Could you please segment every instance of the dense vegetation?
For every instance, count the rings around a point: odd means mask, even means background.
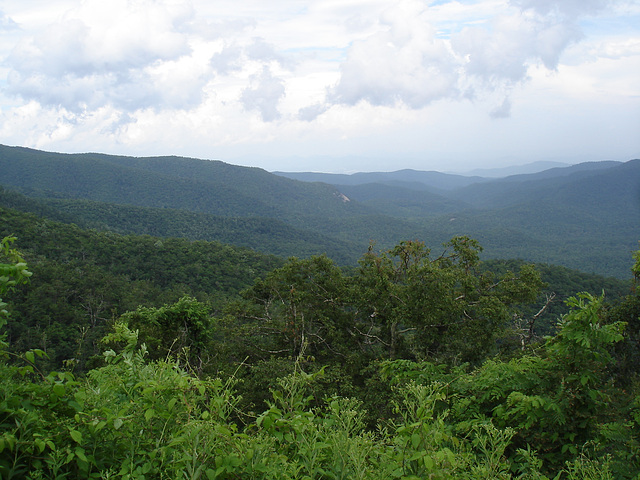
[[[596,294],[581,293],[571,297],[553,335],[542,339],[537,336],[538,311],[547,302],[539,296],[544,286],[537,269],[521,262],[482,265],[479,243],[465,237],[456,237],[435,253],[419,242],[403,242],[388,251],[366,251],[356,269],[343,270],[326,256],[281,261],[224,245],[90,232],[19,213],[3,209],[2,216],[13,228],[46,233],[29,238],[29,268],[8,237],[1,242],[0,272],[0,327],[4,332],[0,346],[0,468],[3,478],[463,478],[633,478],[640,473],[640,411],[637,370],[640,317],[640,296],[635,290],[612,305]],[[72,328],[103,326],[88,359],[77,358],[76,351],[58,353],[61,364],[51,357],[54,345],[29,347],[18,332],[26,319],[40,318],[39,329],[74,310],[72,297],[48,301],[70,291],[65,283],[75,278],[75,294],[92,285],[99,290],[105,277],[114,279],[111,286],[79,301],[85,312]],[[108,316],[93,313],[100,300],[112,308]],[[635,256],[634,274],[640,278],[640,250]],[[39,287],[37,277],[49,269],[49,278]],[[192,271],[194,264],[207,258],[206,267]],[[134,307],[136,297],[146,300]]]
[[[0,472],[2,478],[238,479],[363,479],[416,478],[627,479],[640,477],[640,290],[640,250],[634,254],[630,281],[598,276],[551,264],[561,254],[595,271],[615,271],[621,250],[637,248],[637,163],[573,166],[571,172],[552,172],[494,182],[434,176],[449,194],[395,178],[381,186],[350,185],[363,204],[346,200],[336,188],[321,184],[309,186],[252,169],[190,159],[60,155],[1,147],[1,181],[21,191],[0,187]],[[499,250],[510,257],[539,258],[547,263],[492,259]],[[487,256],[480,244],[500,247]],[[465,201],[484,208],[460,209]]]
[[[182,238],[193,240],[213,241],[240,246],[285,258],[289,256],[308,257],[322,251],[343,265],[354,264],[357,259],[355,245],[347,242],[341,242],[323,234],[295,228],[279,220],[260,217],[232,217],[218,216],[206,213],[166,208],[143,207],[74,199],[45,199],[27,197],[15,191],[0,187],[0,206],[34,214],[61,222],[70,223],[86,228],[123,234],[151,235],[157,237]]]
[[[640,235],[640,161],[587,163],[561,169],[491,180],[429,172],[401,172],[318,177],[333,184],[297,181],[257,169],[234,166],[222,162],[173,157],[132,158],[95,154],[64,155],[0,145],[0,184],[6,189],[0,193],[0,205],[87,227],[116,232],[217,241],[250,247],[265,253],[306,258],[323,252],[342,265],[353,265],[372,240],[385,250],[406,239],[417,239],[436,246],[455,236],[469,235],[486,246],[485,258],[520,258],[533,262],[553,264],[619,278],[629,278],[626,261]],[[16,191],[28,196],[30,201],[18,198]]]
[[[280,258],[214,242],[189,241],[176,238],[164,239],[147,236],[125,235],[89,230],[10,209],[0,207],[0,237],[16,235],[23,246],[22,251],[35,275],[27,288],[15,290],[12,310],[19,321],[11,323],[8,333],[16,350],[35,348],[47,350],[50,368],[60,368],[64,360],[75,359],[75,372],[83,372],[90,359],[101,356],[100,340],[119,316],[138,307],[159,307],[176,302],[185,295],[209,305],[213,314],[219,316],[240,293],[253,285],[256,280],[284,263]],[[546,286],[539,303],[548,296],[554,295],[554,300],[536,320],[536,336],[550,334],[558,317],[567,312],[564,300],[582,290],[598,296],[604,290],[609,300],[614,301],[629,293],[629,282],[587,274],[552,265],[537,265]],[[519,270],[525,262],[519,261],[485,261],[479,267],[500,275]],[[533,316],[541,305],[522,306],[526,315]],[[350,277],[346,268],[340,275]]]

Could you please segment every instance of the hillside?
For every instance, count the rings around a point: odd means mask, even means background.
[[[622,259],[635,249],[640,238],[640,159],[627,162],[592,162],[495,179],[483,179],[473,182],[453,188],[450,179],[457,176],[443,176],[447,180],[442,188],[435,188],[431,177],[414,175],[415,183],[389,184],[389,177],[404,178],[404,171],[381,174],[334,176],[325,176],[351,198],[388,215],[413,221],[433,246],[454,236],[466,234],[479,239],[484,246],[486,258],[524,258],[538,262],[555,263],[582,270],[627,278],[629,273]],[[323,178],[318,174],[289,174],[298,178]],[[376,179],[376,183],[359,183]]]
[[[322,214],[327,215],[354,215],[367,210],[343,199],[333,186],[319,184],[311,185],[272,175],[261,169],[228,165],[222,162],[174,157],[153,157],[145,158],[121,157],[97,154],[84,154],[70,155],[44,152],[24,148],[0,146],[0,184],[23,189],[31,194],[46,197],[78,198],[103,202],[161,208],[174,208],[226,216],[256,216],[276,218],[284,217],[293,218]]]
[[[556,168],[533,174],[511,176],[482,183],[477,183],[454,189],[446,193],[448,197],[463,201],[477,208],[499,208],[543,199],[555,202],[569,203],[576,206],[582,203],[583,199],[606,194],[607,198],[602,206],[606,208],[610,199],[614,201],[618,195],[631,196],[637,194],[639,176],[639,160],[634,160],[622,164],[618,162],[590,162],[563,168]],[[565,198],[569,190],[573,191],[570,198]],[[602,181],[602,185],[597,184]]]
[[[286,257],[290,256],[307,257],[314,254],[325,253],[341,264],[353,264],[357,258],[354,253],[357,248],[353,245],[322,234],[293,227],[280,220],[263,217],[232,217],[218,216],[205,213],[167,208],[142,207],[77,199],[52,199],[30,198],[17,192],[0,187],[0,205],[10,208],[67,223],[72,223],[81,227],[121,234],[134,234],[213,241],[250,248],[256,251]]]
[[[419,219],[424,217],[445,214],[467,209],[469,205],[454,198],[449,198],[425,189],[416,188],[414,184],[370,183],[355,185],[339,185],[340,191],[350,198],[375,209],[380,212],[393,217],[408,219]]]
[[[59,368],[63,360],[74,357],[82,368],[100,351],[99,338],[105,334],[114,318],[139,306],[158,307],[187,295],[206,301],[216,314],[223,312],[226,302],[238,300],[240,292],[252,286],[257,279],[264,278],[274,269],[285,264],[283,259],[270,255],[264,255],[248,249],[215,242],[193,241],[177,238],[161,238],[148,235],[122,235],[111,232],[101,232],[0,206],[0,239],[14,234],[34,275],[28,287],[14,293],[13,315],[21,319],[10,328],[12,342],[20,348],[46,348],[54,368]],[[586,291],[596,295],[605,291],[609,301],[614,301],[629,293],[630,282],[588,274],[554,265],[538,265],[542,279],[546,284],[545,293],[555,292],[557,298],[546,315],[540,318],[537,327],[540,333],[550,333],[557,316],[568,312],[564,300],[578,291]],[[522,269],[524,261],[486,261],[482,268],[500,275]]]
[[[129,206],[179,210],[233,218],[277,220],[274,229],[278,230],[283,221],[289,226],[305,231],[304,236],[321,238],[328,236],[339,243],[351,245],[347,257],[352,261],[373,240],[388,246],[414,232],[415,226],[382,214],[374,209],[348,199],[333,186],[317,183],[312,184],[279,177],[260,169],[234,166],[222,162],[172,157],[135,158],[93,154],[65,155],[15,147],[0,147],[0,185],[18,190],[27,196],[48,200],[83,200]],[[335,249],[319,247],[314,253],[334,253]],[[282,252],[285,256],[297,254],[299,249]],[[144,233],[144,229],[122,230],[132,233]],[[176,231],[191,228],[177,226]],[[203,239],[212,240],[216,238],[205,235]],[[94,217],[100,214],[87,214]]]
[[[393,253],[365,252],[361,269],[340,269],[327,257],[284,261],[216,243],[97,232],[0,207],[0,236],[10,231],[18,234],[25,253],[13,249],[13,239],[2,239],[0,290],[0,372],[4,417],[0,469],[3,478],[181,477],[234,478],[312,478],[329,475],[333,478],[523,478],[560,478],[637,478],[640,443],[637,428],[638,290],[610,305],[598,296],[601,290],[628,292],[632,282],[609,281],[551,266],[542,271],[559,295],[553,320],[539,316],[541,301],[548,306],[538,272],[519,261],[478,263],[476,243],[468,239],[452,241],[447,255],[431,254],[419,243],[405,242]],[[560,303],[573,289],[597,291],[597,296],[584,293]]]
[[[223,162],[175,157],[140,158],[92,154],[63,155],[22,148],[0,146],[0,185],[19,192],[40,203],[29,205],[12,193],[15,204],[3,204],[91,228],[116,232],[221,241],[287,257],[325,253],[342,264],[352,265],[371,242],[379,249],[388,248],[405,239],[417,239],[436,249],[454,235],[467,235],[482,241],[485,258],[520,258],[530,261],[556,264],[604,275],[629,278],[628,258],[640,238],[640,161],[587,163],[496,179],[407,170],[388,173],[365,173],[346,176],[313,174],[308,179],[347,183],[306,182],[272,174],[260,169],[235,166]]]

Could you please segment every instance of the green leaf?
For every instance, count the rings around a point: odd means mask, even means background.
[[[117,430],[121,428],[123,424],[123,422],[122,418],[115,418],[113,422],[114,429]]]
[[[28,351],[26,352],[25,353],[25,357],[28,362],[33,363],[35,362],[35,356],[33,352],[34,351]]]
[[[46,442],[40,438],[36,438],[35,440],[34,438],[34,444],[37,448],[38,450],[38,454],[40,454],[45,450],[46,446]]]
[[[147,409],[145,413],[145,420],[148,421],[154,417],[155,415],[155,410],[153,409]]]
[[[429,456],[424,456],[423,458],[423,462],[425,467],[428,471],[432,471],[435,465],[435,463],[431,457]]]
[[[407,460],[412,461],[414,461],[419,459],[427,455],[427,452],[425,451],[420,451],[415,453]]]
[[[82,433],[76,430],[70,430],[70,435],[73,440],[77,443],[81,444],[82,442]]]
[[[216,476],[217,476],[215,471],[212,469],[207,469],[205,472],[206,475],[208,480],[215,480]]]
[[[75,449],[75,453],[76,455],[81,461],[89,463],[88,462],[88,460],[86,456],[85,457],[84,449],[80,448],[81,447],[76,447]]]
[[[62,397],[65,395],[66,391],[65,386],[61,384],[54,384],[53,388],[53,392],[56,396],[61,397]]]
[[[413,433],[411,437],[411,442],[414,449],[417,449],[420,444],[421,440],[420,436],[416,433]]]

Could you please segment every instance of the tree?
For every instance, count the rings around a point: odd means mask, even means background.
[[[348,299],[348,279],[332,260],[323,255],[303,260],[293,258],[284,266],[271,272],[264,280],[258,280],[253,287],[243,294],[247,302],[240,316],[242,320],[250,325],[251,336],[257,341],[256,346],[265,353],[284,355],[295,358],[308,355],[323,361],[330,358],[345,358],[355,347],[353,336],[350,332],[350,318]]]
[[[377,358],[432,358],[450,362],[478,362],[497,347],[496,341],[508,333],[507,327],[519,303],[534,301],[542,285],[540,276],[531,265],[523,265],[517,275],[509,272],[497,277],[479,269],[480,248],[477,242],[466,237],[456,237],[445,245],[445,251],[435,259],[430,258],[430,252],[422,242],[403,242],[387,252],[375,253],[371,247],[360,261],[360,268],[350,277],[324,255],[305,260],[291,259],[285,266],[272,272],[244,293],[245,303],[233,313],[246,330],[257,349],[268,355],[288,356],[294,358],[309,354],[321,362],[343,362],[356,354],[360,362]]]
[[[14,289],[18,285],[27,282],[31,274],[26,264],[16,249],[12,248],[12,244],[17,239],[14,237],[4,237],[0,243],[0,329],[3,329],[7,323],[9,316],[9,311],[5,308],[9,305],[3,302],[2,296]],[[0,347],[4,350],[7,346],[4,340],[4,334],[0,339]]]
[[[130,328],[139,330],[141,339],[148,348],[152,359],[161,359],[171,356],[183,355],[186,360],[200,372],[206,362],[206,348],[212,332],[213,323],[210,314],[210,307],[191,297],[185,296],[175,303],[157,308],[141,307],[134,311],[128,312],[121,316],[121,321],[128,324]]]
[[[446,250],[439,256],[432,259],[424,243],[415,241],[402,242],[391,250],[377,255],[371,247],[361,260],[356,282],[355,295],[360,321],[369,325],[364,335],[385,347],[386,357],[392,359],[404,356],[436,359],[448,362],[478,362],[496,348],[496,341],[506,334],[506,328],[518,304],[535,300],[543,284],[537,271],[530,265],[522,266],[518,275],[509,272],[497,278],[489,272],[481,273],[479,269],[481,248],[478,242],[467,237],[456,237],[444,245]]]
[[[640,249],[633,253],[633,258],[635,261],[634,265],[632,267],[632,273],[634,274],[634,278],[636,282],[636,283],[640,283]]]

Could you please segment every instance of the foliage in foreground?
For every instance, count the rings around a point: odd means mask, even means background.
[[[36,383],[19,376],[18,368],[2,365],[2,433],[0,463],[3,478],[183,478],[386,479],[393,478],[544,479],[550,477],[535,444],[521,444],[517,437],[532,430],[525,424],[539,422],[546,403],[532,401],[506,402],[510,410],[493,419],[479,416],[462,420],[460,410],[466,400],[437,381],[425,385],[412,380],[398,388],[394,403],[395,417],[377,432],[366,431],[359,400],[329,396],[320,407],[310,408],[306,387],[315,378],[300,371],[279,381],[267,410],[241,427],[236,420],[238,398],[233,391],[234,378],[201,380],[171,361],[146,362],[144,346],[137,346],[137,335],[120,324],[108,340],[126,342],[120,353],[107,349],[108,365],[92,371],[86,381],[78,382],[67,374],[52,374]],[[598,444],[605,454],[578,445],[580,451],[570,451],[556,472],[563,478],[613,478],[620,453],[610,443]],[[481,387],[480,379],[493,364],[458,381]],[[638,466],[630,459],[625,472],[615,472],[618,479],[638,472]],[[629,455],[638,453],[636,436],[633,445]],[[512,416],[517,427],[503,425]],[[482,393],[489,397],[489,384]]]
[[[558,324],[558,332],[536,350],[509,360],[491,359],[468,371],[462,367],[394,359],[386,360],[380,368],[393,388],[390,417],[379,419],[378,429],[367,429],[361,400],[329,395],[318,403],[310,394],[311,388],[325,373],[324,369],[313,375],[303,372],[296,361],[296,372],[277,381],[266,409],[256,416],[242,409],[235,374],[220,378],[199,377],[173,356],[151,360],[136,331],[121,322],[103,339],[105,365],[91,370],[83,380],[65,372],[42,373],[38,367],[41,350],[24,351],[17,362],[7,361],[8,342],[1,343],[0,382],[0,474],[5,478],[236,479],[318,479],[459,478],[463,479],[634,478],[640,474],[640,404],[633,384],[627,393],[618,386],[614,362],[615,348],[623,339],[623,321],[607,321],[601,298],[580,294],[571,300],[572,311]],[[4,296],[30,276],[26,266],[7,239],[3,242],[0,268],[0,294]],[[153,312],[158,322],[171,318],[172,308]],[[197,305],[185,301],[183,307],[197,312]],[[9,313],[2,309],[0,319],[5,324]]]

